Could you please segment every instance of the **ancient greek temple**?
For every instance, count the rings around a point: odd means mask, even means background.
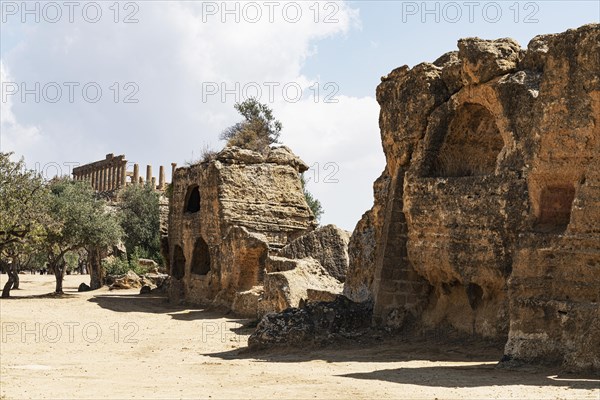
[[[133,184],[149,184],[156,190],[162,191],[166,187],[164,166],[160,166],[159,170],[158,185],[153,174],[151,165],[146,165],[146,179],[139,175],[139,164],[133,164],[133,171],[127,171],[128,163],[124,155],[115,156],[111,153],[106,155],[105,159],[80,166],[73,169],[73,179],[80,181],[86,181],[90,182],[94,190],[101,192],[112,192]],[[175,170],[176,164],[172,162],[172,169]]]

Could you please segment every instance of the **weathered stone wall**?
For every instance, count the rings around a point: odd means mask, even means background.
[[[266,260],[270,251],[277,251],[290,241],[313,229],[316,224],[303,195],[299,174],[308,168],[288,148],[274,148],[267,156],[237,148],[225,148],[212,160],[176,170],[173,179],[173,192],[169,215],[169,236],[168,241],[171,276],[182,284],[176,284],[183,292],[183,298],[189,302],[202,303],[210,302],[231,307],[235,303],[242,314],[256,313],[257,298],[262,293],[252,289],[262,284]],[[245,293],[243,300],[238,298],[240,293]]]
[[[465,333],[495,338],[508,338],[506,358],[527,361],[560,361],[573,368],[600,368],[600,160],[600,25],[588,25],[561,34],[537,36],[525,51],[511,38],[489,41],[473,38],[459,40],[458,51],[446,54],[434,62],[399,68],[384,77],[376,92],[381,109],[380,126],[387,167],[375,187],[375,204],[359,223],[350,241],[350,267],[343,293],[355,300],[374,299],[374,323],[402,327],[414,322],[427,328],[449,327]]]

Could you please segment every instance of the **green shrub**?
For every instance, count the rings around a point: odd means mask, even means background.
[[[125,255],[120,257],[113,257],[102,261],[103,268],[104,268],[107,275],[122,275],[127,273],[130,268],[130,265]]]

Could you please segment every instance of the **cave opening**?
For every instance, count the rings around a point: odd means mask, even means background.
[[[448,127],[445,139],[440,148],[433,169],[433,175],[437,177],[458,177],[492,175],[495,171],[498,156],[504,146],[504,142],[495,121],[493,114],[486,108],[478,104],[468,103],[460,106]]]
[[[200,203],[201,199],[199,189],[197,185],[189,187],[186,194],[185,207],[185,212],[190,213],[197,213],[200,209]]]
[[[192,259],[191,272],[198,275],[207,275],[211,268],[210,265],[211,262],[210,257],[209,248],[207,244],[201,236],[196,241],[194,248]]]

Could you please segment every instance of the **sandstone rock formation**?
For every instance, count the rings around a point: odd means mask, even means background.
[[[163,286],[168,277],[166,274],[149,273],[141,276],[130,270],[125,275],[111,276],[107,276],[107,282],[110,290],[119,289],[126,289],[139,288],[147,286],[152,290]]]
[[[485,40],[474,38],[459,40],[457,52],[447,53],[434,62],[398,68],[384,78],[377,89],[382,143],[387,162],[385,170],[374,185],[374,205],[359,222],[349,244],[350,267],[343,292],[354,301],[374,300],[374,323],[401,328],[413,323],[428,328],[450,327],[466,334],[507,339],[506,360],[561,363],[572,369],[600,369],[600,26],[596,23],[559,34],[536,36],[525,51],[512,39]]]
[[[280,311],[292,307],[297,307],[303,302],[317,301],[326,297],[325,293],[334,294],[341,294],[343,286],[341,282],[331,275],[317,260],[310,258],[295,260],[277,257],[270,257],[270,261],[267,265],[267,272],[264,279],[264,290],[259,307],[259,314],[263,315],[267,313]],[[269,266],[286,264],[290,269],[270,270]]]
[[[326,225],[315,230],[293,241],[280,250],[279,256],[295,259],[301,259],[307,257],[314,257],[326,271],[340,282],[344,282],[348,267],[349,262],[348,251],[348,245],[350,234],[334,225]]]
[[[348,238],[346,233],[332,226],[314,231],[316,223],[303,195],[299,174],[309,168],[286,147],[273,148],[267,155],[234,147],[226,147],[211,160],[176,170],[173,179],[173,193],[169,215],[168,255],[171,274],[169,296],[174,301],[184,300],[193,303],[225,306],[243,316],[256,317],[270,311],[279,311],[307,299],[309,290],[341,293],[341,282],[329,274],[343,280],[348,262],[346,243]],[[267,267],[278,263],[273,258],[280,254],[304,260],[284,259],[285,267]]]

